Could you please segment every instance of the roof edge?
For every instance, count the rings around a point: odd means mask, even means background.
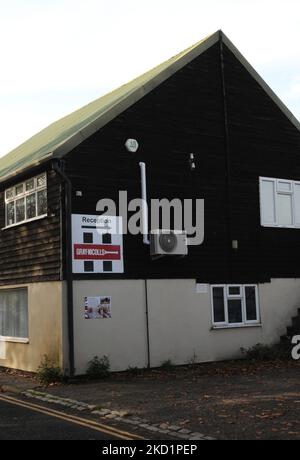
[[[174,61],[149,81],[145,83],[139,88],[130,90],[117,100],[115,104],[100,115],[91,118],[81,130],[65,139],[52,150],[45,154],[43,158],[31,164],[25,168],[21,167],[7,174],[0,179],[0,183],[5,182],[30,169],[51,159],[60,159],[66,155],[81,143],[137,102],[177,72],[217,43],[222,41],[264,90],[283,113],[300,132],[300,122],[247,60],[224,33],[221,29],[199,42],[193,46],[173,57]]]
[[[186,65],[206,51],[220,40],[221,31],[218,31],[209,36],[176,61],[155,77],[150,81],[145,83],[142,87],[134,90],[128,93],[121,98],[113,108],[108,108],[107,111],[98,118],[89,123],[77,133],[65,141],[54,150],[53,154],[55,158],[61,158],[82,142],[100,129],[141,99],[150,92],[180,70]]]
[[[45,155],[42,159],[35,161],[29,165],[15,170],[12,172],[0,178],[0,184],[2,184],[9,181],[18,176],[22,174],[25,174],[26,172],[38,167],[45,163],[45,164],[52,159],[54,159],[52,152],[48,153],[50,154]]]
[[[298,119],[294,115],[266,82],[259,74],[249,62],[241,53],[224,33],[225,32],[220,31],[220,38],[223,42],[230,50],[246,69],[251,75],[260,85],[280,109],[294,125],[300,132],[300,123]]]

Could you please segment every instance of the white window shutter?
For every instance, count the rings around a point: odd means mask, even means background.
[[[260,186],[261,213],[261,225],[276,225],[276,221],[275,198],[275,181],[271,180],[261,179]]]
[[[300,228],[300,183],[295,183],[294,186],[294,206],[295,222],[295,226],[299,226]]]

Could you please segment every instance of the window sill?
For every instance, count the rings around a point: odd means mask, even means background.
[[[41,216],[40,216],[20,222],[10,225],[6,226],[1,229],[3,231],[14,227],[28,224],[28,223],[43,219],[49,216],[47,215],[49,214],[45,214]]]
[[[261,322],[256,324],[252,324],[234,325],[230,325],[214,326],[210,329],[213,331],[221,330],[236,329],[255,328],[261,328],[262,326]]]
[[[285,229],[293,229],[300,230],[300,226],[292,225],[293,226],[288,226],[267,224],[261,223],[261,226],[264,228],[268,228]]]
[[[29,344],[29,339],[27,338],[22,338],[10,337],[0,336],[0,342],[4,342],[15,343]]]

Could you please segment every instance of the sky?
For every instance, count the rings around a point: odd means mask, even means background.
[[[300,0],[83,0],[0,0],[0,54],[1,58],[0,73],[0,157],[54,121],[134,78],[214,32],[221,29],[267,82],[299,120],[300,113]]]

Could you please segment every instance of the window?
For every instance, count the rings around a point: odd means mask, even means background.
[[[261,215],[261,225],[269,227],[300,228],[300,182],[297,182],[289,180],[269,178],[260,178],[260,193]]]
[[[256,285],[216,285],[211,287],[211,292],[213,315],[213,324],[220,327],[241,326],[255,324],[259,324],[260,321],[258,299],[258,291]]]
[[[43,173],[22,183],[10,188],[5,191],[6,224],[6,227],[26,222],[34,219],[43,217],[47,215],[47,178],[46,173]]]
[[[28,339],[28,300],[27,289],[12,289],[10,290],[0,290],[0,336],[4,338]]]

